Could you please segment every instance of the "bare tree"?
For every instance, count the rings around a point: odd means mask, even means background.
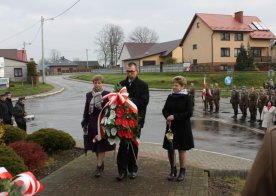
[[[157,34],[154,30],[150,29],[147,27],[142,27],[138,26],[129,34],[128,39],[129,41],[137,43],[153,43],[157,42],[159,38]]]
[[[118,58],[120,50],[123,44],[124,34],[124,33],[121,27],[113,24],[108,24],[103,27],[103,28],[98,34],[95,39],[95,43],[98,45],[98,49],[96,51],[98,52],[98,56],[105,60],[105,67],[108,60],[110,65],[116,65],[117,63]]]
[[[56,62],[60,59],[60,55],[61,56],[59,51],[55,49],[52,49],[50,52],[50,57],[49,58],[51,63]]]

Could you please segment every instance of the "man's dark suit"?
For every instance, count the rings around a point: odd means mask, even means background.
[[[120,82],[121,85],[126,87],[129,94],[129,99],[137,106],[138,110],[139,122],[140,128],[143,128],[145,119],[146,111],[147,106],[149,101],[149,91],[148,84],[143,81],[137,77],[130,83],[132,84],[129,83],[128,78]],[[130,173],[137,172],[138,168],[136,163],[136,159],[138,154],[138,147],[133,143],[132,142],[132,147],[127,145],[125,142],[121,141],[120,146],[118,151],[117,160],[118,170],[119,174],[126,173],[127,173],[127,168]],[[134,151],[135,156],[134,158],[133,152]],[[140,133],[139,136],[140,138]]]

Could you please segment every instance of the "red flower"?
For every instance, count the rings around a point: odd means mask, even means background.
[[[122,123],[123,119],[121,118],[116,118],[115,122],[117,126],[118,125],[122,125]]]
[[[116,110],[116,113],[117,117],[121,118],[125,113],[124,109],[120,107],[119,106]]]
[[[130,129],[131,128],[133,128],[137,126],[137,121],[133,118],[128,121]]]
[[[122,121],[121,125],[126,128],[127,127],[129,126],[128,120],[126,119],[122,119]]]
[[[132,131],[124,131],[126,132],[125,137],[125,138],[130,139],[132,139],[134,135]]]
[[[124,137],[124,130],[119,130],[118,132],[118,136],[121,138]]]

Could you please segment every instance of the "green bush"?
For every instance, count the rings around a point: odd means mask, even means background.
[[[61,150],[65,150],[73,148],[75,145],[76,144],[73,138],[67,133],[63,131],[54,129],[55,128],[45,128],[41,129],[32,133],[33,134],[28,135],[27,139],[28,141],[32,141],[41,145],[45,152],[50,153],[52,153]]]
[[[21,157],[18,156],[14,150],[9,147],[4,145],[0,145],[0,165],[1,167],[5,167],[9,173],[10,172],[12,175],[16,175],[23,172],[28,170],[28,169],[24,163],[24,162]]]
[[[11,125],[4,125],[3,128],[4,128],[4,132],[3,139],[5,144],[9,144],[9,143],[21,140],[25,140],[25,139],[27,135],[25,131],[17,127],[15,127]]]

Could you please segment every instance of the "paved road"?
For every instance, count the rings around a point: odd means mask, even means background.
[[[255,125],[245,124],[233,121],[234,120],[228,117],[231,116],[232,109],[227,99],[221,101],[221,113],[217,115],[206,114],[202,113],[202,104],[200,98],[197,98],[194,116],[192,119],[196,148],[251,159],[255,159],[254,158],[262,140],[262,135],[255,133],[259,130]],[[92,87],[91,84],[73,81],[64,79],[60,76],[51,76],[46,78],[48,82],[55,83],[65,87],[65,89],[62,93],[47,97],[28,100],[26,108],[29,113],[35,114],[35,120],[28,123],[28,132],[30,133],[44,127],[51,127],[67,131],[69,133],[75,138],[79,140],[82,138],[82,133],[80,125],[82,116],[86,92],[90,91]],[[169,91],[150,91],[150,102],[148,108],[145,126],[142,131],[141,142],[163,143],[165,122],[161,112],[164,103]],[[107,86],[106,90],[111,90],[113,89]]]

